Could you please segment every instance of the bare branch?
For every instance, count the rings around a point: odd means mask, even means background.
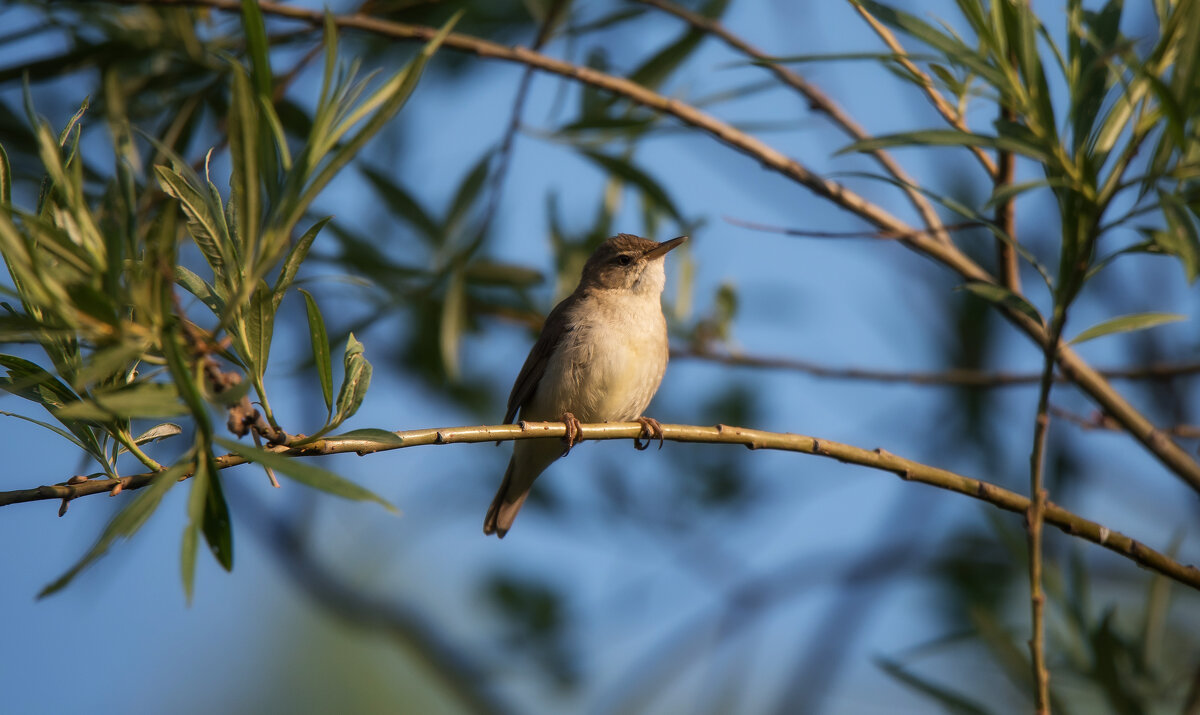
[[[906,481],[918,482],[974,498],[1010,512],[1024,514],[1031,507],[1029,498],[994,484],[896,456],[880,448],[873,450],[799,434],[770,432],[726,425],[707,426],[662,424],[664,439],[676,442],[744,445],[748,448],[796,452],[823,457],[896,474]],[[293,447],[281,446],[272,448],[276,453],[299,457],[352,453],[362,455],[407,447],[564,437],[567,429],[562,422],[528,422],[523,424],[421,429],[395,432],[400,442],[365,439],[319,439],[307,445]],[[1094,542],[1141,565],[1200,590],[1200,569],[1181,563],[1122,534],[1047,502],[1043,520],[1069,534]],[[119,485],[126,491],[149,485],[157,471],[113,479],[96,479],[0,493],[0,506],[43,500],[69,500],[92,494],[107,493]],[[641,435],[644,428],[639,422],[587,424],[579,426],[582,440],[634,439]],[[244,459],[233,454],[216,457],[216,467],[223,469],[246,463]]]

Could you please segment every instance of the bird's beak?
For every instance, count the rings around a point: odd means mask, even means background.
[[[649,259],[654,259],[664,255],[668,252],[682,244],[688,240],[688,236],[681,236],[670,240],[659,243],[653,248],[648,251],[644,254],[644,258]]]

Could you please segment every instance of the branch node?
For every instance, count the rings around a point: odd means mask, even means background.
[[[75,475],[66,481],[66,485],[74,485],[81,484],[88,481],[88,477],[84,475]]]
[[[120,494],[123,489],[123,485],[122,481],[118,480],[111,490],[109,494],[110,497],[114,497]]]
[[[65,516],[69,507],[70,502],[70,498],[63,498],[60,507],[58,511],[58,516],[61,517]]]
[[[1099,529],[1099,545],[1106,545],[1108,539],[1111,533],[1109,529],[1105,527],[1101,526]]]
[[[435,444],[445,444],[446,442],[445,437],[443,432],[439,430],[436,434]]]

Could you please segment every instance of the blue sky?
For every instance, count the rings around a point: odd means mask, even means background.
[[[504,542],[483,538],[478,525],[508,457],[508,447],[472,446],[415,449],[322,462],[393,500],[405,514],[396,518],[371,505],[335,503],[292,484],[270,491],[263,476],[242,468],[226,478],[235,519],[236,567],[229,575],[201,557],[194,603],[188,608],[179,585],[178,560],[186,487],[175,487],[148,525],[59,595],[35,602],[36,592],[80,556],[126,497],[80,499],[62,520],[51,502],[5,507],[0,522],[0,609],[9,616],[0,648],[0,685],[7,713],[156,712],[379,710],[399,702],[410,712],[455,711],[412,656],[380,634],[342,627],[300,593],[247,521],[268,512],[312,509],[310,544],[337,573],[376,597],[408,606],[469,653],[509,664],[496,678],[504,697],[547,713],[589,702],[597,713],[638,682],[630,669],[683,626],[694,663],[646,708],[657,713],[704,707],[722,696],[715,673],[745,667],[745,711],[769,707],[788,687],[789,666],[823,631],[832,603],[863,597],[863,621],[823,705],[831,713],[927,712],[928,704],[883,675],[870,660],[940,636],[933,589],[920,578],[902,577],[864,595],[842,588],[853,559],[890,542],[937,551],[963,522],[985,523],[990,508],[884,474],[799,455],[756,453],[740,463],[767,500],[751,514],[717,513],[699,538],[653,550],[634,518],[570,523],[532,508]],[[752,354],[791,356],[837,366],[938,370],[953,325],[944,324],[940,303],[963,300],[946,271],[896,245],[875,241],[815,241],[755,232],[723,221],[723,216],[817,230],[858,230],[863,224],[707,137],[670,135],[645,142],[636,159],[665,186],[686,216],[705,218],[685,257],[694,264],[694,309],[703,313],[721,283],[736,285],[740,301],[734,344]],[[947,394],[928,388],[825,381],[799,374],[735,370],[695,361],[673,362],[649,414],[667,422],[696,422],[704,398],[731,381],[756,391],[759,428],[808,434],[889,451],[1022,489],[1036,394],[1030,387],[1005,392],[997,408],[1010,421],[1000,444],[1016,456],[994,464],[945,442]],[[432,205],[441,207],[463,174],[499,137],[521,69],[475,60],[468,82],[440,82],[436,64],[398,120],[427,140],[396,147],[378,141],[367,154]],[[568,229],[588,227],[604,177],[568,148],[531,136],[520,136],[490,249],[493,257],[553,272],[545,212],[546,193],[558,192]],[[498,571],[531,574],[561,586],[580,625],[572,640],[589,676],[577,700],[557,700],[520,657],[505,662],[499,627],[480,600],[479,578]],[[1124,436],[1071,432],[1097,482],[1068,507],[1159,548],[1194,517],[1194,498]],[[877,42],[844,3],[734,2],[725,24],[766,49],[786,54],[877,50]],[[877,134],[937,124],[923,98],[866,62],[804,66],[810,76]],[[796,130],[762,135],[818,172],[864,170],[864,160],[831,157],[845,142],[797,97],[779,89],[713,110],[730,121],[792,120]],[[375,378],[364,407],[348,426],[400,429],[477,423],[478,419],[375,358]],[[597,476],[605,470],[634,473],[648,491],[687,445],[635,454],[626,443],[585,444],[543,476],[560,499],[579,506],[597,498]],[[78,470],[78,458],[26,423],[5,422],[9,489],[59,481]],[[525,332],[499,323],[466,340],[461,353],[464,375],[485,380],[503,398],[531,343]],[[1170,261],[1143,257],[1115,267],[1111,278],[1147,309],[1195,314],[1195,293]],[[721,577],[790,572],[798,582],[780,603],[732,638],[721,627]],[[304,331],[281,329],[275,337],[274,409],[299,421],[319,419],[320,398],[310,375],[295,372],[309,353]],[[317,208],[407,251],[403,229],[392,225],[351,170],[322,196]],[[728,66],[733,57],[709,40],[666,91],[689,98],[748,82],[760,69]],[[909,169],[941,190],[964,182],[981,195],[986,183],[954,150],[899,152]],[[660,18],[603,38],[618,69],[628,70],[681,28],[675,19]],[[333,332],[363,310],[352,287],[314,282]],[[539,76],[524,115],[526,124],[547,128],[560,80]],[[995,366],[1014,371],[1038,369],[1040,355],[1003,326],[1006,336]],[[1050,231],[1049,201],[1035,197],[1018,211],[1021,235]],[[899,193],[881,183],[854,182],[856,189],[905,217],[911,214]],[[368,352],[407,328],[402,318],[383,316],[361,337]],[[1082,349],[1097,365],[1133,360],[1119,337]],[[84,84],[66,82],[41,108],[58,125]],[[1129,572],[1134,565],[1084,545],[1098,572]],[[1195,355],[1194,321],[1157,329]],[[618,225],[629,232],[642,228],[636,200],[627,192]],[[965,655],[955,668],[988,679],[990,665]],[[1102,304],[1078,311],[1076,329],[1109,316]],[[309,102],[316,92],[310,71],[292,92]],[[1062,25],[1053,3],[1037,3],[1054,33]],[[681,257],[671,254],[667,295],[673,295]],[[931,15],[949,15],[953,2],[921,4]],[[1062,402],[1086,413],[1086,402],[1067,390]],[[1181,550],[1184,561],[1200,558],[1194,538]],[[548,308],[552,282],[536,296]]]

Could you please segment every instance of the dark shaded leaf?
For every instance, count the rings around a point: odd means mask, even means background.
[[[1039,323],[1044,321],[1035,307],[1024,298],[1004,287],[993,284],[975,282],[966,284],[960,288],[994,304],[1012,309],[1024,314]]]
[[[186,472],[189,465],[186,461],[181,461],[155,477],[149,485],[136,494],[130,504],[116,514],[109,522],[96,542],[83,558],[56,580],[42,589],[37,598],[42,598],[60,590],[70,583],[73,578],[107,552],[111,545],[121,538],[128,538],[138,531],[160,504],[164,495]]]
[[[668,194],[656,181],[630,161],[623,158],[614,157],[592,150],[582,150],[581,153],[589,158],[607,172],[639,189],[649,198],[663,209],[678,223],[682,224],[686,223]]]

